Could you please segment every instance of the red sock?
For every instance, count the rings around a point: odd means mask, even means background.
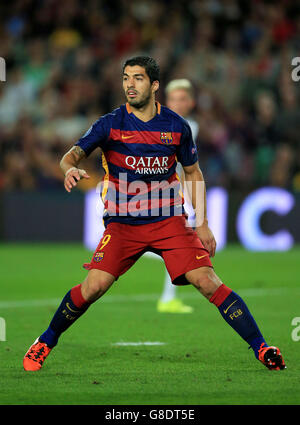
[[[231,289],[224,284],[222,284],[215,292],[209,300],[210,302],[214,304],[218,307],[221,305],[230,294],[232,291]]]
[[[89,303],[83,298],[81,290],[81,284],[79,284],[71,289],[71,298],[75,306],[80,309],[88,305]]]

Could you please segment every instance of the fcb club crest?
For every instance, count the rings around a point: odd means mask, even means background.
[[[161,138],[160,136],[162,143],[167,144],[171,144],[173,142],[172,133],[170,132],[161,132]]]
[[[99,262],[103,260],[104,256],[104,252],[97,252],[94,256],[94,260],[95,262]]]

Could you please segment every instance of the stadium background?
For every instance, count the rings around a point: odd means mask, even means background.
[[[287,189],[297,200],[300,189],[300,151],[298,137],[300,126],[299,94],[300,84],[291,79],[291,61],[300,51],[300,29],[299,6],[293,1],[182,1],[90,1],[68,0],[62,9],[58,0],[42,1],[14,1],[9,4],[1,3],[1,55],[6,61],[7,81],[0,84],[0,185],[1,201],[0,238],[6,240],[82,240],[81,226],[72,226],[69,221],[63,223],[63,217],[69,217],[71,211],[75,214],[74,221],[83,222],[83,202],[81,194],[98,183],[99,162],[96,155],[86,165],[93,179],[80,185],[78,193],[71,198],[63,194],[62,179],[58,160],[99,116],[110,111],[124,102],[120,81],[120,68],[126,57],[144,52],[156,58],[161,68],[161,87],[157,99],[164,104],[164,88],[169,79],[186,77],[190,79],[195,89],[196,107],[193,114],[199,125],[198,150],[200,163],[208,187],[224,187],[230,195],[228,231],[229,241],[237,241],[235,226],[236,210],[247,194],[260,187],[273,186]],[[276,213],[270,216],[267,228],[271,232],[281,227],[292,226],[293,237],[300,241],[300,230],[294,213],[282,222],[276,222]],[[58,208],[62,210],[60,226],[55,217]]]
[[[208,190],[218,187],[225,190],[229,200],[226,227],[228,242],[240,243],[236,228],[237,213],[248,195],[262,188],[275,187],[290,195],[294,205],[282,215],[267,210],[260,218],[260,227],[269,236],[285,228],[293,236],[289,248],[300,240],[299,213],[300,175],[300,111],[299,107],[300,83],[291,79],[291,59],[300,55],[300,6],[294,1],[191,0],[187,1],[159,0],[69,0],[62,3],[57,0],[16,0],[0,3],[0,56],[6,60],[6,82],[0,82],[0,216],[1,268],[5,270],[0,315],[7,320],[7,344],[13,328],[6,302],[56,297],[51,305],[53,309],[60,295],[64,294],[63,278],[68,279],[64,284],[67,289],[71,278],[78,279],[78,266],[91,255],[83,250],[85,195],[98,184],[99,159],[94,154],[84,165],[93,179],[82,183],[69,195],[63,189],[63,179],[59,167],[59,159],[100,115],[107,113],[124,102],[121,86],[121,66],[126,58],[140,53],[152,55],[159,63],[161,70],[161,87],[157,99],[163,104],[165,100],[164,86],[172,78],[189,78],[195,88],[196,106],[192,116],[199,122],[198,148],[200,165],[204,174]],[[277,256],[264,257],[258,269],[266,275],[252,277],[255,270],[245,264],[260,264],[258,258],[242,252],[239,247],[228,248],[218,262],[227,275],[226,263],[234,256],[240,260],[240,272],[232,279],[250,289],[253,280],[258,289],[264,289],[264,279],[269,270],[275,274],[265,286],[283,286],[277,265]],[[289,285],[296,291],[296,274],[299,252],[296,244],[284,257],[289,269]],[[290,320],[298,313],[289,300],[285,298],[286,322],[282,335],[290,331]],[[16,350],[20,357],[33,336],[30,327],[25,325],[23,343]],[[28,402],[41,399],[17,397],[14,389],[2,402]],[[143,269],[150,260],[142,260],[137,272],[129,275],[131,280],[147,276]],[[149,274],[155,269],[161,275],[155,288],[159,293],[164,273],[158,264],[150,263]],[[31,275],[44,282],[44,287],[32,287]],[[144,290],[133,286],[121,290],[125,295]],[[52,260],[48,283],[44,281],[44,270],[48,268],[48,259]],[[46,325],[48,316],[41,310],[42,323]],[[268,315],[258,301],[259,313]],[[243,266],[249,273],[244,283]],[[163,401],[172,403],[172,399],[161,397]],[[228,269],[228,280],[231,276],[231,265]],[[28,324],[32,320],[27,309]],[[17,359],[9,360],[15,366]],[[129,400],[115,398],[124,403]],[[220,401],[230,403],[230,398]],[[37,263],[41,271],[37,275]],[[288,401],[296,402],[292,396]]]

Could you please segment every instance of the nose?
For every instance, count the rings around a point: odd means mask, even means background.
[[[133,77],[129,78],[128,78],[127,82],[127,86],[128,90],[130,88],[134,88],[135,86],[135,81]]]

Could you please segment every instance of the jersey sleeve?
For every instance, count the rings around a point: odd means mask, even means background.
[[[179,162],[180,162],[182,166],[187,166],[192,165],[198,161],[197,150],[196,146],[193,140],[191,129],[188,123],[185,121],[183,125],[183,128],[180,143],[177,152],[177,158]]]
[[[80,146],[88,157],[92,151],[93,152],[97,147],[103,148],[104,145],[109,136],[110,130],[110,126],[108,121],[105,116],[98,119],[75,144],[75,146]]]

